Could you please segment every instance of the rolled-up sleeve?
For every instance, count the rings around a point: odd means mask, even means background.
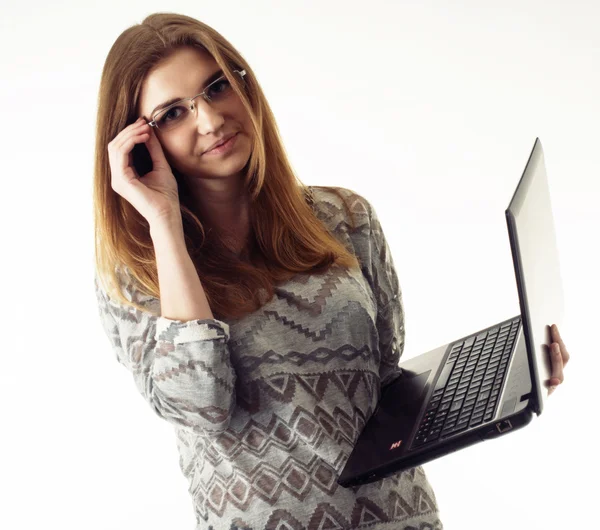
[[[102,325],[110,341],[118,361],[131,372],[138,390],[158,416],[177,426],[187,428],[204,435],[217,435],[227,429],[235,404],[235,387],[236,375],[230,360],[228,324],[217,319],[193,320],[185,322],[166,318],[112,300],[102,288],[96,275],[94,281],[99,313]]]

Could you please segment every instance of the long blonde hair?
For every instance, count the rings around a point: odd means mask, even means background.
[[[200,278],[214,316],[218,319],[237,319],[259,308],[274,296],[274,286],[300,273],[324,272],[333,264],[342,267],[359,267],[357,259],[317,218],[311,206],[311,194],[295,175],[288,160],[273,113],[250,67],[238,51],[214,29],[192,17],[169,13],[157,13],[147,16],[142,22],[127,29],[119,36],[109,51],[102,73],[98,101],[93,187],[96,272],[107,293],[124,304],[145,309],[123,293],[118,271],[125,268],[142,293],[159,298],[159,286],[154,250],[147,221],[135,208],[112,189],[107,145],[123,129],[136,120],[141,86],[148,72],[182,46],[191,47],[208,52],[226,75],[250,116],[254,133],[252,153],[245,170],[244,183],[250,199],[250,261],[244,261],[203,227],[181,175],[172,167],[178,186],[186,245]],[[149,170],[147,152],[133,149],[133,162],[140,176]],[[321,186],[338,194],[352,218],[348,204],[337,188]],[[235,76],[234,69],[247,70],[242,82]],[[262,289],[267,297],[259,296]]]

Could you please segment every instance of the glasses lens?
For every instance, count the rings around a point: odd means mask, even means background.
[[[184,103],[179,103],[174,106],[160,112],[156,115],[155,120],[159,129],[164,132],[173,129],[186,120],[190,114],[190,110],[188,105]]]
[[[233,92],[232,86],[227,78],[223,76],[217,80],[207,87],[205,91],[208,98],[212,101],[218,101],[225,98]]]

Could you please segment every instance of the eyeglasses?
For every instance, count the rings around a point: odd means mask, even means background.
[[[197,117],[197,106],[195,103],[196,98],[201,96],[209,103],[213,102],[215,103],[224,101],[234,93],[233,88],[225,75],[223,75],[208,85],[203,92],[192,97],[182,99],[155,113],[152,117],[152,121],[148,123],[151,127],[155,127],[162,132],[170,131],[184,123],[189,121],[192,116]],[[245,70],[234,70],[234,73],[238,74],[242,80],[246,74]]]

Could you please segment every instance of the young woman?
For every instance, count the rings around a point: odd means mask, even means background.
[[[187,478],[199,529],[442,529],[435,496],[421,466],[365,486],[343,489],[336,481],[361,431],[375,409],[383,387],[399,375],[398,362],[404,345],[404,318],[401,292],[390,251],[373,206],[363,197],[349,189],[300,185],[287,159],[272,112],[251,69],[238,51],[214,29],[190,17],[172,14],[153,14],[118,37],[106,59],[100,86],[95,169],[96,287],[101,320],[119,361],[132,372],[137,388],[157,415],[174,426],[182,471]]]

